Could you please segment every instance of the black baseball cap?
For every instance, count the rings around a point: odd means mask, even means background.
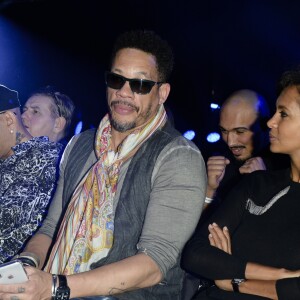
[[[0,112],[3,111],[9,110],[21,106],[20,103],[18,96],[18,92],[14,90],[12,90],[3,85],[0,84]]]

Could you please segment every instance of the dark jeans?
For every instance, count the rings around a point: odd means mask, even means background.
[[[188,273],[185,273],[185,274],[182,291],[181,294],[181,300],[188,300],[192,299],[193,295],[197,292],[200,284],[200,279]]]

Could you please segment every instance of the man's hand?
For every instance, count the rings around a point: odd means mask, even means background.
[[[264,163],[262,158],[260,157],[255,157],[248,159],[239,169],[240,173],[243,174],[248,173],[252,173],[253,171],[260,170],[266,170],[266,167]]]
[[[206,196],[212,198],[213,198],[214,194],[223,178],[224,177],[226,165],[228,165],[230,162],[226,157],[222,156],[212,156],[208,159],[207,164],[207,173],[208,177],[207,192]]]
[[[35,300],[50,299],[51,297],[52,279],[52,275],[48,273],[39,270],[33,267],[26,267],[26,272],[29,278],[27,282],[16,284],[10,284],[0,285],[0,295],[1,299],[18,299]]]

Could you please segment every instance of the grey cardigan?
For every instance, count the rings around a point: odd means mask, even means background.
[[[182,224],[183,240],[176,255],[170,254],[172,263],[160,262],[166,258],[164,257],[159,258],[155,253],[147,252],[159,265],[164,276],[163,282],[153,287],[138,290],[128,293],[124,293],[117,296],[121,299],[179,299],[180,291],[182,286],[183,272],[179,266],[180,254],[183,244],[192,232],[197,222],[201,212],[205,191],[206,180],[202,157],[199,151],[192,143],[187,141],[174,129],[167,123],[163,129],[158,131],[146,142],[142,146],[131,160],[118,184],[119,194],[115,212],[115,217],[114,244],[107,257],[93,264],[90,268],[95,268],[105,264],[111,263],[133,255],[139,252],[145,252],[148,248],[140,237],[143,235],[145,219],[147,218],[148,210],[148,205],[151,198],[151,192],[153,188],[153,174],[155,168],[157,168],[157,159],[161,154],[164,148],[169,150],[163,154],[167,157],[177,143],[179,153],[185,151],[191,152],[187,156],[193,156],[191,165],[199,169],[191,172],[191,181],[193,188],[197,182],[198,186],[193,193],[193,201],[189,204],[185,203],[184,209],[188,209],[193,212],[194,219]],[[68,156],[68,160],[64,170],[64,177],[63,202],[68,203],[74,189],[81,178],[78,175],[93,151],[94,131],[87,131],[80,136],[70,152]],[[179,239],[181,239],[181,232],[178,232]],[[189,224],[187,232],[186,229],[186,224]],[[196,198],[195,191],[199,193]],[[122,187],[119,189],[120,182]],[[167,225],[171,227],[172,223]],[[196,176],[197,173],[202,175]],[[155,173],[159,173],[158,169]]]

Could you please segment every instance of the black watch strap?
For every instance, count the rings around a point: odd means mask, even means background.
[[[55,295],[55,300],[69,300],[70,296],[70,288],[68,287],[67,280],[65,275],[57,275],[58,279],[58,287],[56,288]]]

